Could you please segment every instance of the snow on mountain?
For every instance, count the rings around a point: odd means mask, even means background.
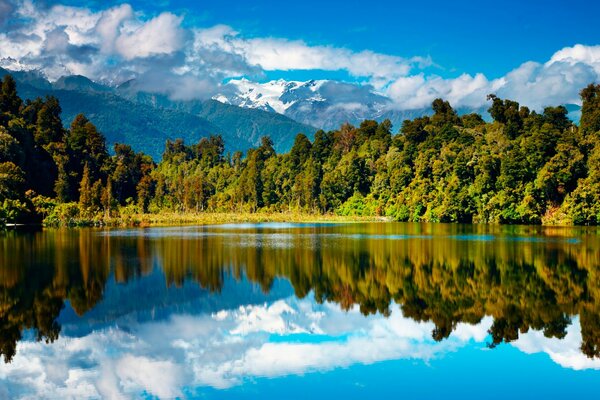
[[[277,113],[284,114],[288,108],[298,101],[321,101],[323,100],[319,93],[319,89],[325,81],[310,81],[306,82],[294,81],[276,80],[264,83],[259,83],[250,81],[245,79],[232,80],[226,85],[233,89],[233,95],[228,96],[223,94],[216,95],[212,99],[230,104],[247,108],[255,108]]]
[[[294,81],[276,80],[264,83],[253,82],[245,79],[229,81],[224,92],[213,97],[217,101],[242,107],[261,109],[267,111],[283,114],[298,121],[325,129],[334,129],[346,122],[356,124],[365,119],[382,119],[391,101],[386,97],[375,92],[371,87],[327,80]]]
[[[338,129],[343,123],[348,123],[358,126],[365,118],[380,121],[387,119],[391,120],[395,132],[400,128],[404,120],[432,114],[432,109],[428,107],[406,110],[400,110],[394,107],[391,99],[382,94],[376,92],[372,86],[328,80],[293,81],[277,80],[264,83],[253,82],[246,79],[230,80],[224,87],[222,93],[212,98],[217,101],[246,108],[259,109],[284,115],[299,122],[325,130]],[[461,115],[466,113],[475,112],[480,113],[485,118],[489,117],[486,105],[478,108],[462,107],[457,108],[457,112]]]

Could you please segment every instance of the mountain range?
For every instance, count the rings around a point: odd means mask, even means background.
[[[77,114],[83,113],[93,122],[106,137],[108,144],[121,143],[130,144],[135,150],[144,152],[150,155],[156,160],[160,160],[166,139],[182,138],[188,143],[192,143],[211,134],[221,134],[225,141],[227,151],[244,151],[260,142],[260,137],[266,135],[273,139],[275,149],[280,152],[289,150],[297,133],[302,132],[311,137],[317,129],[310,125],[299,123],[283,115],[257,109],[243,108],[221,103],[211,99],[202,101],[198,100],[184,102],[171,101],[165,96],[133,91],[131,82],[116,87],[99,84],[83,76],[70,76],[61,78],[54,82],[49,82],[41,73],[34,71],[10,71],[0,68],[0,77],[10,73],[15,78],[19,94],[22,98],[31,99],[52,95],[58,98],[61,105],[63,122],[68,126]]]
[[[267,111],[280,113],[300,122],[313,125],[326,130],[336,129],[342,124],[347,122],[356,125],[367,118],[381,121],[387,118],[398,128],[403,120],[432,113],[430,108],[402,111],[391,109],[392,102],[389,98],[375,92],[370,87],[329,80],[292,81],[278,80],[262,83],[253,82],[246,79],[230,80],[225,87],[231,89],[212,97],[221,102],[247,108],[259,109]]]
[[[431,107],[409,110],[394,109],[389,98],[377,93],[371,87],[329,80],[292,81],[278,80],[262,83],[253,82],[246,79],[231,80],[224,85],[222,92],[206,100],[173,100],[166,95],[147,92],[140,88],[134,79],[116,86],[97,83],[83,76],[65,76],[52,83],[38,71],[10,71],[0,68],[0,77],[11,72],[17,82],[19,94],[24,98],[32,99],[39,96],[54,95],[60,100],[64,124],[68,125],[78,113],[84,113],[106,136],[109,145],[120,142],[130,144],[136,151],[144,151],[156,160],[160,160],[166,139],[182,138],[189,144],[211,134],[221,134],[225,141],[227,151],[244,151],[259,144],[261,136],[269,135],[277,152],[284,152],[290,149],[297,134],[301,132],[311,137],[317,129],[332,130],[347,122],[356,126],[365,119],[383,120],[390,119],[396,133],[404,120],[432,114]],[[476,112],[489,119],[486,106],[475,109],[458,108],[457,112],[461,114]],[[579,120],[580,106],[568,104],[569,116],[575,121]]]
[[[399,130],[404,120],[433,114],[431,107],[402,110],[395,107],[391,99],[377,92],[369,85],[359,85],[330,80],[288,81],[281,79],[263,83],[259,83],[243,79],[236,79],[228,82],[224,87],[224,92],[212,98],[221,102],[247,108],[258,109],[282,114],[302,123],[313,125],[325,130],[337,129],[340,125],[347,122],[356,126],[366,119],[381,121],[387,119],[391,120],[395,133]],[[458,114],[479,113],[486,121],[492,121],[488,111],[489,103],[478,107],[455,107]],[[578,124],[582,108],[575,104],[565,104],[571,119]]]

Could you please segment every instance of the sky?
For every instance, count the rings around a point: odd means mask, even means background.
[[[306,0],[299,2],[265,1],[197,1],[181,0],[148,2],[138,1],[61,1],[0,0],[0,66],[15,69],[41,69],[51,80],[69,74],[81,74],[98,81],[117,83],[135,77],[147,90],[160,91],[179,99],[210,97],[227,89],[226,81],[242,77],[259,82],[275,79],[295,80],[330,79],[365,86],[390,98],[395,108],[414,109],[429,103],[435,97],[445,97],[455,105],[478,106],[485,101],[485,95],[493,92],[525,102],[535,108],[552,103],[578,103],[578,91],[588,83],[598,81],[600,74],[600,31],[597,27],[600,3],[587,1],[429,1],[425,2],[375,1],[328,1]]]
[[[413,56],[430,56],[441,68],[436,72],[445,77],[455,76],[463,72],[473,74],[481,72],[492,78],[498,78],[525,61],[546,62],[558,49],[578,44],[600,44],[600,32],[597,28],[597,17],[600,13],[600,3],[580,0],[478,1],[396,1],[384,0],[378,1],[338,0],[330,1],[308,0],[300,2],[289,2],[258,0],[252,1],[164,1],[151,9],[153,13],[169,11],[186,16],[190,24],[206,25],[227,24],[251,37],[269,36],[303,40],[310,44],[343,47],[356,51],[367,50],[409,58]],[[137,10],[146,8],[145,2],[130,2]],[[101,9],[107,2],[95,2],[94,9]]]

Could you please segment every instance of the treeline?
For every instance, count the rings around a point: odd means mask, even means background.
[[[487,123],[477,114],[458,116],[448,102],[438,99],[432,103],[433,115],[404,121],[399,133],[394,136],[390,122],[364,121],[358,128],[347,124],[335,131],[316,133],[313,142],[299,133],[290,152],[276,155],[271,139],[263,137],[260,146],[243,153],[224,154],[224,141],[219,135],[201,139],[198,143],[189,145],[180,140],[168,141],[161,161],[157,166],[149,156],[134,152],[128,145],[116,144],[113,156],[108,154],[104,138],[82,114],[66,129],[62,126],[58,101],[51,97],[24,102],[17,96],[14,81],[8,75],[3,81],[0,99],[0,220],[19,221],[44,218],[47,224],[96,223],[144,213],[261,212],[335,213],[345,215],[385,216],[401,221],[598,225],[600,217],[600,85],[590,85],[581,91],[582,113],[579,128],[568,119],[565,106],[547,107],[539,114],[516,102],[489,95],[492,123]]]

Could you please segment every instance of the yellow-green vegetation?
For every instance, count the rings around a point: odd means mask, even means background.
[[[298,134],[289,153],[277,154],[269,137],[263,137],[259,146],[242,153],[225,154],[222,136],[210,136],[190,145],[178,140],[166,142],[162,160],[157,164],[147,155],[136,152],[127,144],[115,144],[112,155],[108,152],[104,137],[84,115],[78,115],[67,130],[62,125],[58,101],[52,97],[24,102],[17,96],[14,79],[6,75],[0,91],[0,222],[43,222],[47,225],[86,225],[197,222],[216,219],[215,214],[238,214],[230,219],[241,221],[288,216],[292,220],[334,215],[350,218],[387,218],[400,221],[519,224],[597,225],[600,221],[600,85],[590,85],[581,91],[582,111],[579,127],[568,120],[565,106],[547,107],[539,114],[516,102],[489,95],[491,123],[476,114],[459,116],[447,101],[436,99],[432,104],[433,115],[404,121],[399,133],[394,135],[390,122],[363,121],[358,128],[347,124],[335,131],[318,131],[312,141],[303,134]]]
[[[91,223],[100,226],[158,226],[181,225],[209,225],[231,223],[289,222],[338,222],[342,223],[385,221],[390,220],[384,217],[368,216],[348,216],[333,214],[313,214],[293,212],[257,212],[253,213],[245,212],[240,213],[210,212],[174,212],[166,211],[157,213],[120,213],[115,217],[102,218]],[[67,226],[90,225],[89,221],[70,220],[52,224],[53,225]]]

